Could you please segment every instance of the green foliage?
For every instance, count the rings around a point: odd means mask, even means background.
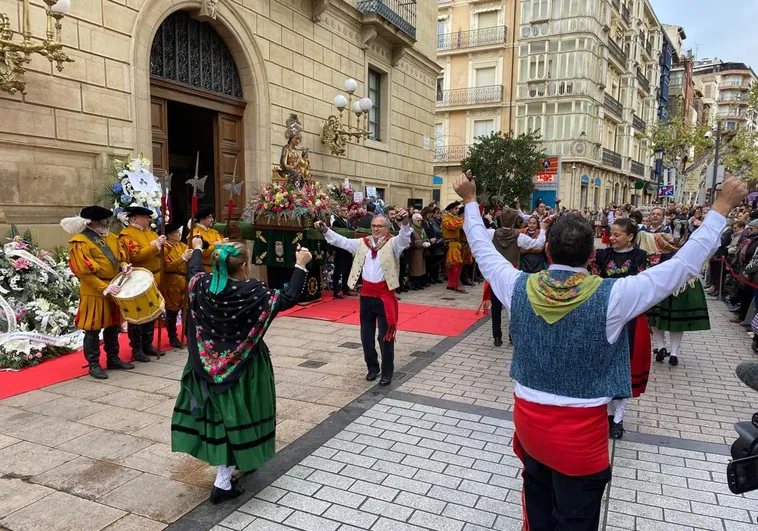
[[[725,153],[723,159],[723,163],[727,171],[737,176],[751,180],[758,180],[758,133],[751,131],[745,127],[741,127],[737,133],[731,140]],[[752,120],[758,113],[758,84],[754,83],[748,95],[748,100],[747,116]]]
[[[487,136],[477,137],[477,143],[470,147],[467,157],[460,162],[464,171],[471,170],[476,179],[480,202],[490,206],[494,204],[508,204],[517,199],[525,202],[534,190],[533,177],[541,171],[541,163],[546,156],[541,144],[541,135],[537,132],[519,135],[515,137],[510,133],[494,132]]]
[[[697,158],[697,156],[713,146],[713,139],[706,137],[706,132],[710,130],[710,126],[706,124],[687,124],[682,113],[682,104],[680,98],[674,104],[667,121],[659,120],[649,133],[648,137],[651,142],[651,151],[664,150],[664,160],[667,165],[678,165],[677,158],[681,160],[687,158],[693,149]]]

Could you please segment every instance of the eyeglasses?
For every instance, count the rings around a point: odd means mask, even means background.
[[[388,226],[386,225],[376,225],[372,224],[371,227],[372,229],[379,228],[384,228]]]

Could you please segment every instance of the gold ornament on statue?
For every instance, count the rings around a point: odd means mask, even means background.
[[[374,104],[369,98],[354,96],[359,84],[354,79],[350,78],[344,82],[344,88],[349,97],[339,94],[334,99],[334,104],[340,115],[330,115],[322,126],[322,143],[329,147],[332,154],[340,156],[344,155],[347,142],[352,140],[362,143],[372,135],[368,129],[369,114]],[[347,124],[342,123],[343,111],[348,108],[348,115]],[[352,125],[352,113],[356,115],[356,126]]]
[[[310,182],[311,178],[310,169],[310,162],[308,159],[309,148],[299,148],[302,137],[302,127],[296,114],[291,114],[286,123],[286,127],[285,136],[287,140],[287,144],[282,149],[280,160],[279,174],[284,179],[296,186],[301,187]]]
[[[31,54],[36,53],[48,58],[51,63],[55,62],[58,71],[63,71],[64,62],[74,62],[63,50],[61,39],[62,19],[70,12],[71,0],[43,0],[47,6],[46,13],[47,25],[45,38],[40,42],[35,42],[31,31],[30,14],[30,0],[23,0],[23,6],[21,24],[21,32],[15,31],[11,28],[10,19],[6,13],[0,12],[0,90],[13,94],[19,92],[26,94],[25,65],[31,63]],[[15,34],[21,35],[21,41],[14,41]]]

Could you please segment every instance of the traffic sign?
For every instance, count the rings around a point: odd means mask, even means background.
[[[674,197],[674,185],[662,185],[658,187],[658,198]]]

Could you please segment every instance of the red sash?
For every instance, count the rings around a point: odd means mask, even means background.
[[[395,292],[389,290],[386,281],[375,283],[369,282],[363,278],[362,283],[361,296],[379,298],[382,302],[384,307],[388,328],[384,341],[390,342],[394,340],[396,335],[399,310],[399,306]]]

